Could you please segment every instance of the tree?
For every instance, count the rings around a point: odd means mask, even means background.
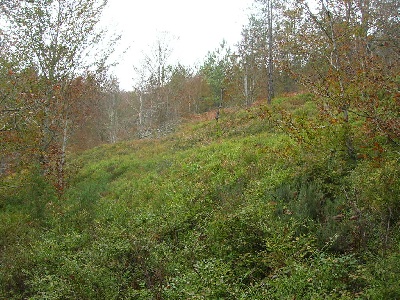
[[[135,67],[136,78],[137,78],[134,88],[137,94],[138,105],[137,109],[139,137],[148,136],[153,129],[160,130],[168,121],[170,117],[171,109],[170,101],[166,86],[170,79],[172,68],[169,61],[172,50],[169,45],[169,35],[165,32],[156,38],[155,42],[146,53],[143,53],[143,58],[140,66]]]
[[[267,26],[267,40],[266,38],[268,51],[267,74],[268,82],[267,101],[270,105],[274,96],[274,54],[275,50],[274,45],[274,20],[275,4],[273,0],[257,0],[264,5],[263,9],[265,14],[265,18]]]
[[[37,80],[37,73],[31,68],[26,69],[17,72],[15,64],[2,57],[0,65],[0,165],[7,161],[7,172],[21,165],[25,162],[30,161],[29,152],[36,147],[37,137],[40,136],[40,129],[36,121],[41,113],[35,96],[40,94],[37,89],[31,88],[27,93],[26,86],[32,86]],[[9,168],[12,164],[13,168]]]
[[[271,0],[257,0],[254,12],[249,18],[248,24],[242,29],[242,38],[238,46],[238,51],[237,64],[240,64],[235,70],[236,76],[241,78],[237,85],[243,86],[243,94],[246,100],[246,104],[249,105],[256,101],[266,97],[268,103],[271,103],[276,93],[280,94],[290,92],[297,91],[297,85],[289,75],[286,69],[281,67],[281,60],[286,60],[285,54],[281,49],[280,44],[286,34],[285,30],[289,31],[291,27],[287,25],[289,24],[295,28],[296,20],[291,19],[284,10],[284,4]]]
[[[273,75],[274,68],[273,59],[273,51],[274,47],[273,42],[274,42],[273,27],[273,9],[274,9],[272,0],[267,0],[266,3],[266,11],[268,23],[268,96],[267,100],[270,105],[274,96]]]
[[[178,65],[172,67],[170,79],[166,87],[171,108],[170,119],[175,120],[194,112],[192,105],[193,100],[196,96],[194,95],[195,91],[190,85],[190,83],[193,77],[193,71],[190,69],[178,63]]]
[[[267,88],[265,84],[267,77],[267,58],[268,54],[266,46],[267,44],[267,33],[265,19],[259,16],[253,15],[249,18],[249,23],[242,29],[242,39],[238,45],[238,56],[240,68],[239,69],[241,79],[243,83],[240,82],[236,83],[240,86],[244,86],[242,92],[244,96],[246,105],[248,106],[252,104],[255,100],[263,95],[265,96]]]
[[[81,107],[87,98],[87,93],[76,89],[77,79],[82,78],[96,77],[98,82],[94,85],[81,85],[80,88],[97,86],[102,77],[97,75],[105,72],[107,68],[107,61],[119,37],[114,37],[107,41],[107,31],[97,29],[101,14],[107,2],[106,0],[39,0],[33,1],[5,2],[2,8],[7,26],[3,29],[7,36],[12,37],[12,46],[10,50],[20,70],[31,68],[36,72],[37,80],[23,89],[28,90],[36,89],[41,92],[32,96],[36,105],[40,106],[41,113],[36,121],[40,130],[40,141],[38,141],[38,157],[45,173],[49,173],[52,161],[57,161],[58,169],[56,176],[59,187],[63,187],[63,173],[68,136],[73,125],[73,120],[77,120],[74,115],[86,110]],[[22,107],[27,105],[27,101],[23,101]]]
[[[106,103],[107,125],[106,124],[108,140],[111,143],[116,143],[118,139],[119,119],[118,102],[119,95],[118,86],[115,81],[111,81],[108,89],[108,93]]]
[[[231,68],[231,50],[227,45],[225,40],[220,45],[220,47],[214,51],[209,52],[203,64],[199,70],[199,75],[203,77],[209,86],[211,94],[207,97],[204,100],[202,111],[206,111],[213,107],[220,106],[222,105],[221,100],[221,92],[225,89],[229,79],[229,72]]]
[[[399,106],[395,104],[398,90],[399,54],[399,35],[395,29],[399,30],[398,16],[399,2],[390,0],[386,1],[347,1],[339,0],[331,1],[319,0],[316,6],[311,6],[310,2],[297,0],[292,2],[286,13],[297,20],[296,29],[292,31],[282,43],[281,51],[286,53],[286,65],[293,75],[309,89],[319,96],[322,111],[331,119],[337,119],[337,115],[341,113],[344,136],[343,141],[349,157],[355,160],[357,155],[350,124],[350,118],[361,118],[365,124],[366,133],[372,137],[384,136],[394,143],[399,144],[400,131]],[[302,68],[292,68],[293,58],[300,62]]]

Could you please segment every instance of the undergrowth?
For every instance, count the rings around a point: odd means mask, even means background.
[[[0,184],[0,299],[400,299],[400,263],[399,206],[400,178],[398,148],[381,142],[379,149],[360,147],[361,158],[355,162],[347,157],[341,139],[343,132],[339,125],[322,123],[310,96],[299,96],[294,98],[276,100],[273,106],[257,105],[246,110],[222,111],[218,121],[200,121],[183,124],[175,133],[161,139],[133,141],[99,147],[75,156],[69,167],[70,177],[69,188],[60,199],[33,168],[8,177]]]

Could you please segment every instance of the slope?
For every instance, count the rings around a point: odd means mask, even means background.
[[[400,187],[396,159],[389,151],[382,153],[378,167],[376,159],[353,162],[340,150],[341,128],[321,123],[311,96],[300,96],[276,100],[273,108],[261,105],[246,109],[224,110],[219,120],[201,120],[185,122],[175,133],[161,139],[132,141],[99,147],[76,156],[70,167],[71,179],[68,189],[62,198],[57,198],[51,188],[32,171],[8,179],[7,193],[1,203],[1,265],[0,278],[2,299],[354,299],[399,298],[400,265],[397,202]],[[10,193],[12,184],[18,182],[20,188]],[[391,181],[392,190],[387,190],[384,179]],[[373,195],[380,198],[371,200]]]

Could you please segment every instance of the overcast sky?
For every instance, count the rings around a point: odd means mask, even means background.
[[[224,38],[232,46],[239,41],[242,27],[247,21],[253,0],[110,0],[104,14],[104,21],[110,29],[122,34],[122,40],[117,52],[121,54],[122,49],[130,47],[125,54],[118,56],[119,66],[112,71],[119,78],[121,89],[131,90],[133,85],[134,70],[133,65],[139,65],[142,58],[142,52],[151,47],[155,42],[162,32],[168,32],[171,42],[170,48],[172,48],[171,63],[178,61],[187,66],[193,66],[201,62],[208,52],[217,48]]]

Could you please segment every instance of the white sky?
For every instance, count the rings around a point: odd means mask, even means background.
[[[240,40],[242,26],[247,23],[249,10],[254,0],[109,0],[109,4],[104,12],[104,21],[111,30],[122,34],[122,40],[118,49],[120,55],[117,60],[121,63],[112,71],[119,79],[121,88],[125,90],[131,90],[134,83],[134,65],[139,65],[142,59],[143,53],[153,45],[162,32],[167,32],[171,39],[170,47],[172,50],[171,63],[179,62],[187,66],[195,66],[203,60],[208,52],[217,48],[224,38],[232,46]],[[122,50],[130,47],[125,54],[121,54]]]

